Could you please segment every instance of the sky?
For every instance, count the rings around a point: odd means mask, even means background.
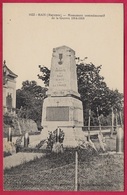
[[[47,66],[50,70],[51,64],[52,50],[57,47],[65,45],[76,51],[76,57],[83,59],[86,57],[85,63],[92,63],[97,66],[102,65],[102,68],[100,74],[104,77],[108,87],[111,89],[117,89],[121,92],[123,92],[123,47],[123,4],[111,3],[102,4],[78,3],[73,4],[51,3],[20,3],[3,3],[3,60],[6,60],[7,65],[14,73],[18,75],[16,87],[17,89],[21,88],[23,81],[27,80],[31,81],[36,80],[38,85],[44,86],[42,81],[38,79],[37,75],[41,74],[38,65],[42,65]]]

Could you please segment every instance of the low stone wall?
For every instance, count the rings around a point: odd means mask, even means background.
[[[25,133],[26,132],[31,133],[38,132],[37,124],[32,120],[30,119],[25,119],[16,117],[12,117],[14,118],[11,118],[10,122],[11,121],[10,125],[8,122],[8,124],[5,122],[4,121],[3,128],[3,133],[4,137],[7,137],[8,135],[9,127],[11,127],[12,131],[12,135],[15,136],[17,136]]]
[[[28,133],[33,132],[34,132],[38,131],[37,126],[37,125],[33,120],[29,119],[21,119],[21,117],[18,121],[19,124],[22,132],[30,132]]]

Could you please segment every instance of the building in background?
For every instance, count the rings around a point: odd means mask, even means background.
[[[10,114],[15,115],[16,105],[16,79],[18,76],[9,69],[6,64],[6,61],[4,61],[3,68],[3,114],[7,114],[6,113]]]

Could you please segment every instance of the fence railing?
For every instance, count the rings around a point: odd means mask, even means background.
[[[89,127],[91,131],[98,130],[100,129],[100,126],[89,126],[91,127],[87,126],[77,126],[73,125],[75,126],[60,126],[58,127],[62,129],[63,128],[82,128],[83,131],[88,131],[88,129]],[[101,126],[101,130],[112,129],[112,126]],[[116,129],[116,126],[113,126],[114,130]],[[120,126],[119,124],[117,127]]]

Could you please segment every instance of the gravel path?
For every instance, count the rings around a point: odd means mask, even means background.
[[[39,158],[45,155],[41,153],[24,153],[20,152],[15,154],[14,154],[11,156],[5,157],[3,160],[3,166],[4,170],[6,168],[16,167],[15,166],[22,164],[26,162],[28,162],[35,159],[35,158]]]

